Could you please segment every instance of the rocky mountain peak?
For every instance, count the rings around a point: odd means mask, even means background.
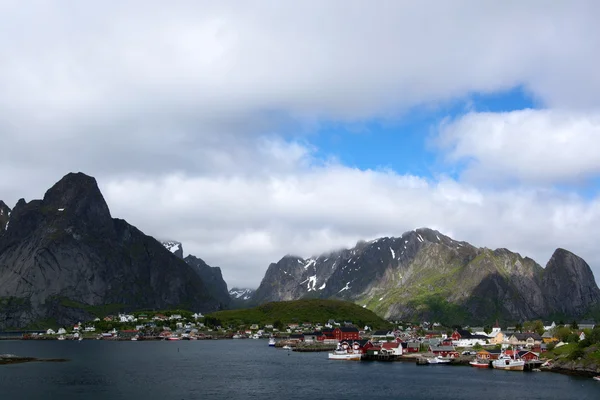
[[[559,248],[555,250],[544,271],[543,280],[546,294],[555,308],[561,311],[568,305],[581,312],[582,312],[590,306],[600,304],[600,290],[596,284],[592,271],[588,264],[581,258],[567,250]]]
[[[99,188],[95,179],[83,173],[80,172],[76,173],[70,173],[66,175],[46,192],[43,199],[43,205],[49,209],[67,213],[85,221],[95,223],[110,220],[111,216],[108,206]]]

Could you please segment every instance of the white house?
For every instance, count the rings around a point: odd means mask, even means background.
[[[555,328],[556,326],[555,322],[553,321],[550,325],[544,326],[544,331],[549,331]]]
[[[60,328],[59,329],[57,333],[60,334],[65,334],[68,332],[62,327]]]
[[[95,332],[96,328],[93,326],[88,326],[84,328],[84,331],[87,332]]]
[[[178,314],[174,314],[169,317],[169,320],[177,320],[182,319],[182,316]]]
[[[57,333],[52,329],[48,329],[46,332],[47,335],[54,335]]]
[[[201,313],[195,313],[191,316],[195,319],[204,318],[203,314]]]
[[[135,317],[132,315],[123,314],[119,314],[118,316],[121,323],[134,322]]]
[[[579,335],[579,339],[580,341],[585,340],[586,337],[584,332],[582,330]]]

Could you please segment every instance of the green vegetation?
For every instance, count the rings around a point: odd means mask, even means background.
[[[559,334],[573,340],[569,343],[559,347],[549,347],[546,357],[554,359],[555,363],[560,366],[566,363],[571,363],[575,362],[580,367],[590,367],[593,371],[600,362],[600,327],[596,327],[594,330],[588,331],[584,340],[579,340],[573,332],[566,333],[565,329],[570,331],[570,327],[561,327],[556,330],[564,331]]]
[[[122,304],[109,304],[97,305],[95,306],[82,303],[63,297],[59,298],[60,305],[65,307],[83,310],[88,313],[97,317],[101,317],[112,314],[116,314],[126,306]]]
[[[253,324],[276,324],[280,325],[292,323],[326,323],[330,318],[339,322],[350,321],[360,327],[367,325],[373,329],[386,328],[391,325],[371,311],[349,302],[330,300],[309,299],[303,300],[276,302],[270,302],[254,308],[248,309],[221,311],[206,315],[206,320],[218,320],[225,326],[233,325],[235,326]]]

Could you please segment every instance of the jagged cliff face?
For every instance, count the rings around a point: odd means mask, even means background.
[[[226,283],[223,279],[221,269],[218,267],[212,267],[205,263],[203,260],[192,255],[189,255],[183,259],[202,279],[208,289],[209,294],[219,301],[219,305],[220,309],[227,308],[231,301]]]
[[[457,323],[463,321],[490,322],[496,319],[511,320],[524,320],[559,313],[573,316],[582,314],[592,306],[600,303],[600,295],[591,271],[585,262],[576,256],[563,250],[557,250],[547,268],[543,268],[534,261],[504,249],[493,250],[477,248],[465,242],[459,242],[430,229],[420,229],[403,234],[401,238],[383,238],[369,242],[360,242],[354,248],[307,259],[287,256],[275,264],[270,265],[261,284],[251,300],[255,304],[270,301],[315,297],[324,298],[340,298],[353,301],[375,311],[384,317],[401,319],[420,318]]]
[[[4,202],[0,200],[0,236],[3,234],[6,229],[6,224],[8,223],[10,216],[11,210]]]
[[[8,227],[0,237],[0,329],[10,327],[24,327],[35,321],[50,320],[65,324],[91,317],[94,312],[101,308],[107,310],[160,309],[180,307],[206,312],[218,309],[220,304],[193,268],[168,251],[157,241],[122,220],[112,218],[94,178],[79,173],[67,175],[47,192],[42,200],[35,200],[28,203],[21,198],[11,213]]]
[[[221,268],[217,267],[212,267],[205,263],[203,260],[192,255],[188,255],[187,257],[183,258],[183,243],[176,241],[170,240],[168,241],[161,241],[162,245],[173,254],[187,263],[200,277],[202,279],[208,290],[209,294],[219,301],[219,309],[227,308],[231,301],[227,287],[227,285],[222,276]]]
[[[592,272],[589,266],[583,259],[564,249],[557,249],[552,256],[545,269],[545,273],[542,280],[545,297],[549,304],[551,309],[559,313],[568,314],[582,314],[587,311],[590,305],[596,305],[600,304],[600,291],[595,284],[595,280]]]

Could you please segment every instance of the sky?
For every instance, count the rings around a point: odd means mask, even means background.
[[[68,172],[82,171],[96,178],[114,217],[123,218],[152,237],[182,241],[184,250],[221,269],[229,287],[257,287],[269,264],[289,253],[306,257],[382,236],[396,236],[418,227],[430,227],[459,240],[490,248],[506,247],[545,265],[557,247],[567,248],[585,259],[600,278],[600,75],[597,67],[600,63],[599,1],[386,1],[382,0],[274,1],[105,1],[101,2],[0,0],[0,198],[12,207],[19,198],[36,199]]]

